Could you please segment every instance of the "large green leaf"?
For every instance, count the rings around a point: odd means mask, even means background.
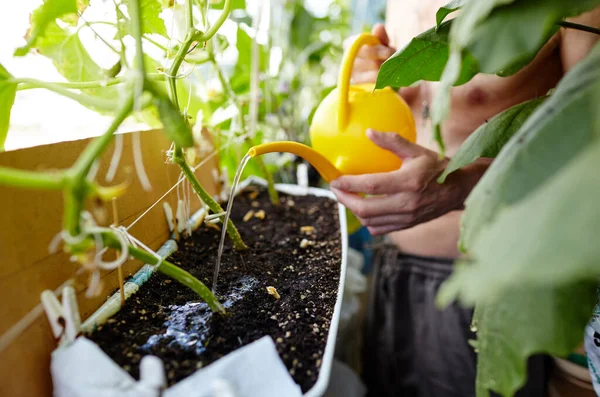
[[[475,29],[469,48],[474,57],[478,60],[481,71],[487,73],[497,73],[516,64],[524,66],[532,60],[547,41],[558,29],[557,22],[566,17],[576,15],[586,10],[586,6],[592,8],[600,4],[599,0],[588,0],[582,3],[577,2],[572,3],[561,0],[519,0],[510,5],[495,9],[484,22]],[[520,67],[512,68],[511,73],[518,71]]]
[[[532,354],[543,353],[564,357],[582,342],[585,326],[590,317],[595,301],[596,283],[590,282],[572,284],[559,288],[541,286],[533,288],[516,288],[506,292],[494,302],[476,307],[474,317],[474,329],[477,329],[477,343],[478,359],[476,383],[477,397],[489,397],[489,389],[506,397],[511,396],[525,383],[526,377],[527,358]]]
[[[47,25],[45,36],[38,39],[36,47],[39,53],[52,60],[54,65],[59,73],[63,75],[67,80],[75,82],[100,81],[107,78],[108,71],[100,67],[91,57],[77,34],[72,34],[66,29],[61,28],[55,21]],[[83,93],[100,98],[113,100],[117,101],[119,97],[119,90],[118,86],[101,87],[82,89]]]
[[[466,0],[453,0],[444,6],[439,8],[436,14],[436,25],[438,29],[439,29],[447,16],[461,8],[464,4]]]
[[[56,19],[65,15],[75,13],[78,11],[77,0],[45,0],[43,4],[34,11],[31,16],[31,26],[27,36],[28,36],[27,42],[25,46],[18,48],[15,52],[15,56],[23,56],[27,54],[31,48],[35,47],[38,40],[46,34],[46,28],[51,24],[55,23]]]
[[[11,110],[15,100],[17,84],[9,82],[12,77],[4,67],[0,63],[0,151],[4,151],[4,145],[8,132],[10,121]]]
[[[63,15],[59,18],[63,21],[71,25],[72,26],[77,26],[78,21],[80,16],[85,10],[89,5],[89,0],[76,0],[77,6],[77,13],[72,13]]]
[[[446,302],[458,296],[465,304],[495,299],[513,287],[519,286],[524,288],[534,285],[556,286],[584,280],[595,281],[600,273],[600,246],[592,237],[600,234],[600,212],[597,207],[600,194],[600,175],[596,172],[600,167],[600,142],[596,141],[534,192],[518,203],[504,209],[489,226],[482,228],[470,251],[469,265],[458,267],[440,294],[440,300]]]
[[[462,9],[461,14],[455,19],[450,32],[450,55],[440,79],[440,84],[436,95],[433,101],[431,109],[431,115],[433,123],[434,133],[434,137],[440,147],[442,154],[445,149],[441,134],[441,124],[447,118],[450,108],[450,90],[459,79],[462,66],[462,58],[463,52],[470,42],[472,37],[473,32],[480,22],[484,20],[492,11],[495,7],[513,2],[515,0],[467,0]]]
[[[468,0],[462,8],[462,12],[456,19],[450,33],[451,56],[442,76],[440,87],[432,105],[432,117],[436,138],[443,150],[440,131],[441,125],[448,115],[450,107],[450,89],[458,79],[461,68],[461,54],[469,48],[483,72],[505,75],[517,72],[533,58],[556,29],[555,23],[563,18],[574,15],[593,8],[599,4],[600,0],[586,0],[575,2],[566,2],[562,0]]]
[[[142,27],[142,34],[158,34],[168,39],[168,34],[164,20],[160,17],[163,7],[160,0],[140,0]],[[125,35],[129,34],[130,24],[126,19],[125,22],[121,27],[120,31]],[[123,1],[123,4],[127,4],[127,1]]]
[[[541,97],[514,106],[501,113],[482,125],[463,143],[458,151],[450,161],[443,174],[439,177],[438,182],[443,183],[449,174],[469,164],[482,157],[489,158],[495,158],[503,147],[508,141],[519,129],[537,107],[542,104],[546,97]]]
[[[442,24],[438,29],[432,28],[412,39],[409,44],[397,52],[381,66],[377,79],[376,88],[382,88],[388,86],[396,88],[409,86],[420,80],[439,81],[449,56],[448,36],[453,21],[449,21]],[[470,80],[478,71],[476,63],[469,54],[465,54],[459,76],[454,85],[463,84]]]
[[[528,195],[578,154],[580,150],[591,143],[595,134],[592,119],[597,111],[596,90],[600,90],[600,46],[596,46],[590,55],[568,73],[558,85],[551,97],[537,109],[522,127],[504,147],[499,155],[466,201],[466,210],[462,220],[461,246],[470,248],[485,224],[490,221],[502,208],[514,204]]]

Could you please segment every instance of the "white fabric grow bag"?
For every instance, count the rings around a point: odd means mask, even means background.
[[[299,387],[292,379],[277,352],[274,343],[270,337],[266,336],[229,354],[165,390],[161,390],[160,386],[164,383],[164,373],[161,362],[155,357],[144,357],[140,367],[140,381],[135,380],[109,357],[95,344],[85,337],[80,337],[70,345],[58,347],[52,354],[51,369],[54,387],[54,396],[59,397],[155,397],[294,397],[302,395]],[[342,257],[338,292],[318,379],[315,385],[303,396],[310,397],[318,397],[324,394],[328,386],[332,368],[336,339],[340,316],[347,260],[347,240],[345,208],[339,203],[339,214],[342,249]],[[335,200],[335,196],[328,190],[279,183],[276,187],[279,192],[294,195],[311,195],[330,198]],[[251,184],[266,186],[266,181],[252,176],[240,184],[238,192]]]

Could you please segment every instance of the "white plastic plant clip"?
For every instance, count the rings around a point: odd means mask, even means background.
[[[163,202],[163,207],[168,225],[170,231],[173,232],[175,227],[172,208],[168,202]]]
[[[308,167],[305,163],[301,163],[299,164],[298,164],[296,172],[297,180],[298,185],[303,188],[307,189],[309,184],[308,179]]]
[[[148,356],[143,357],[140,363],[140,379],[137,385],[138,390],[140,391],[140,395],[147,397],[159,397],[166,386],[166,377],[162,360],[155,356],[148,355]]]
[[[42,305],[45,311],[55,338],[59,340],[59,344],[68,343],[73,342],[79,333],[81,328],[81,322],[74,288],[71,286],[65,286],[62,292],[63,297],[61,305],[54,293],[50,290],[42,291],[41,298]]]
[[[181,233],[185,230],[186,226],[186,222],[187,220],[185,214],[185,205],[184,201],[180,199],[178,202],[177,211],[176,209],[177,229],[179,233]]]
[[[221,378],[216,378],[213,382],[211,386],[212,393],[212,397],[237,397],[234,388],[231,383]]]

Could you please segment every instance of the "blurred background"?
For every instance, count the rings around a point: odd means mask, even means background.
[[[260,14],[257,38],[265,53],[262,83],[263,92],[272,97],[263,99],[263,108],[279,118],[280,123],[273,123],[273,117],[261,118],[270,128],[263,132],[274,136],[287,134],[304,141],[308,119],[315,105],[336,81],[342,42],[348,35],[369,29],[375,22],[384,20],[386,0],[246,0],[246,10],[235,10],[232,20],[228,21],[220,32],[228,44],[219,57],[219,62],[230,76],[235,76],[232,86],[238,95],[248,94],[247,76],[241,74],[249,60],[249,43],[238,43],[238,38],[247,39],[254,35],[252,21]],[[8,150],[98,135],[110,119],[71,100],[46,90],[32,89],[18,92],[11,116],[10,130],[6,144]],[[30,13],[41,4],[42,0],[21,0],[11,3],[11,13],[0,13],[0,31],[3,38],[0,42],[0,63],[16,77],[26,77],[49,81],[67,81],[49,58],[33,52],[24,57],[13,57],[14,50],[25,43],[24,37],[28,29]],[[102,23],[115,20],[115,9],[112,0],[92,0],[75,29],[87,53],[100,66],[109,70],[119,57],[108,46],[115,35],[115,27]],[[191,73],[185,80],[186,87],[193,93],[189,106],[195,110],[201,106],[193,102],[210,100],[214,104],[218,102],[218,79],[211,66],[184,64],[184,73]],[[171,41],[159,35],[152,35],[151,40],[165,48],[172,48],[179,32],[176,23],[183,13],[182,7],[176,3],[172,8],[163,10],[163,15]],[[139,118],[127,120],[122,129],[132,130],[156,127],[156,120]],[[151,51],[158,65],[165,64],[164,51],[147,40],[145,50]],[[210,16],[219,13],[213,9]],[[271,90],[263,90],[266,84]],[[226,119],[227,113],[219,115]]]

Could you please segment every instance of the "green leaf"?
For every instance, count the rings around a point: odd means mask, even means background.
[[[154,104],[158,110],[159,116],[164,128],[164,130],[168,137],[177,145],[184,148],[191,147],[193,144],[193,137],[191,129],[188,123],[183,116],[168,97],[165,95],[154,95]]]
[[[238,57],[234,72],[233,72],[230,83],[232,88],[237,95],[248,92],[250,86],[251,68],[252,46],[253,40],[243,28],[239,27],[238,26],[236,38],[236,47],[238,51]],[[263,45],[259,45],[259,67],[262,72],[267,69],[268,55],[267,48]]]
[[[461,8],[464,4],[465,0],[453,0],[444,6],[439,8],[436,14],[436,28],[439,29],[447,16],[452,13]]]
[[[591,143],[597,136],[592,118],[597,111],[595,91],[600,89],[600,46],[597,45],[590,55],[569,72],[557,86],[556,90],[549,99],[536,110],[521,128],[504,147],[494,162],[472,192],[466,201],[466,210],[462,220],[461,246],[470,249],[485,224],[491,221],[502,208],[514,204],[532,192],[577,155],[583,148]]]
[[[582,342],[585,326],[589,319],[595,302],[596,282],[572,284],[559,288],[541,286],[533,288],[515,288],[505,293],[497,300],[484,305],[478,305],[475,310],[473,326],[477,331],[477,343],[478,359],[476,383],[477,397],[489,397],[489,389],[506,396],[512,396],[526,381],[527,358],[533,354],[544,353],[560,357],[565,357]]]
[[[443,174],[439,177],[438,182],[443,183],[449,174],[469,164],[482,157],[487,158],[495,158],[506,143],[519,129],[528,118],[544,101],[547,97],[542,97],[519,104],[508,109],[493,118],[479,127],[474,133],[470,135],[450,161]]]
[[[313,35],[316,30],[316,25],[319,19],[317,18],[311,13],[301,4],[297,2],[294,9],[295,10],[290,27],[290,40],[292,45],[297,49],[302,50],[310,45],[312,42]]]
[[[600,176],[595,172],[600,166],[600,142],[595,142],[533,192],[519,203],[505,208],[490,225],[482,229],[470,250],[470,264],[457,269],[440,294],[440,300],[446,303],[457,297],[466,303],[481,302],[495,299],[513,287],[548,286],[564,285],[581,281],[596,281],[600,270],[600,245],[587,236],[597,236],[600,232],[600,213],[597,209],[600,195]]]
[[[225,2],[225,0],[208,0],[211,8],[221,10],[223,9]],[[232,0],[232,5],[231,10],[238,9],[245,9],[246,7],[246,1],[244,0]]]
[[[16,94],[17,84],[9,82],[12,77],[4,67],[0,63],[0,152],[4,150],[5,141],[8,133],[10,122],[10,117],[12,106],[13,106]]]
[[[16,56],[23,56],[27,54],[31,48],[35,46],[39,38],[44,37],[46,33],[46,29],[49,24],[55,23],[56,19],[67,14],[72,14],[78,12],[77,4],[77,0],[45,0],[43,4],[34,11],[31,16],[31,24],[26,45],[17,49],[14,54]]]
[[[396,88],[409,86],[420,80],[433,81],[439,81],[449,56],[448,37],[451,28],[452,20],[442,24],[438,29],[432,28],[412,39],[409,44],[397,52],[382,64],[377,79],[376,88],[382,88],[388,86]],[[477,64],[470,55],[466,54],[462,61],[462,65],[458,79],[454,84],[458,85],[466,83],[478,72]]]
[[[600,0],[586,0],[578,2],[567,2],[559,0],[471,0],[465,3],[461,14],[457,17],[450,33],[451,51],[454,62],[448,62],[441,79],[440,87],[432,105],[432,117],[434,128],[438,138],[441,124],[448,115],[450,107],[450,90],[459,77],[457,70],[461,70],[459,54],[464,53],[465,49],[470,49],[483,72],[504,75],[515,73],[532,60],[540,49],[556,30],[555,23],[566,17],[579,14],[600,4]]]
[[[164,21],[160,16],[162,9],[161,4],[159,0],[141,0],[142,34],[159,34],[166,38],[168,38],[167,30]]]
[[[79,15],[81,15],[89,5],[89,0],[76,0],[77,2],[77,13],[66,14],[60,17],[61,20],[71,25],[72,26],[77,26],[78,20],[79,22]]]
[[[473,55],[478,60],[481,71],[487,73],[497,73],[517,64],[522,67],[528,64],[537,54],[542,47],[558,30],[556,23],[566,17],[576,15],[586,10],[586,4],[571,4],[562,0],[521,0],[509,5],[495,9],[474,31],[472,41],[468,47]],[[587,6],[592,8],[596,6],[600,1],[587,0]],[[521,67],[512,67],[511,73],[518,71]],[[502,75],[508,75],[505,71]]]
[[[450,108],[450,90],[459,79],[461,70],[463,53],[470,41],[474,30],[481,21],[485,19],[496,6],[510,3],[515,0],[471,0],[466,2],[462,9],[461,14],[455,19],[450,32],[450,55],[440,79],[440,84],[436,95],[433,101],[431,109],[431,115],[433,123],[434,135],[443,155],[445,149],[441,135],[441,124],[447,118]]]
[[[160,0],[140,0],[142,27],[142,34],[158,34],[166,38],[169,38],[164,20],[160,17],[163,7]],[[126,19],[126,23],[121,27],[123,32],[122,34],[130,34],[130,22]],[[123,2],[123,4],[127,4],[127,2]]]
[[[38,39],[36,47],[40,54],[52,60],[58,72],[68,80],[74,82],[81,82],[102,80],[106,78],[109,72],[98,65],[91,57],[79,38],[78,34],[72,34],[66,29],[61,28],[54,22],[47,25],[45,36]],[[82,89],[81,91],[86,94],[105,99],[109,99],[117,101],[119,97],[119,88],[115,86]]]

